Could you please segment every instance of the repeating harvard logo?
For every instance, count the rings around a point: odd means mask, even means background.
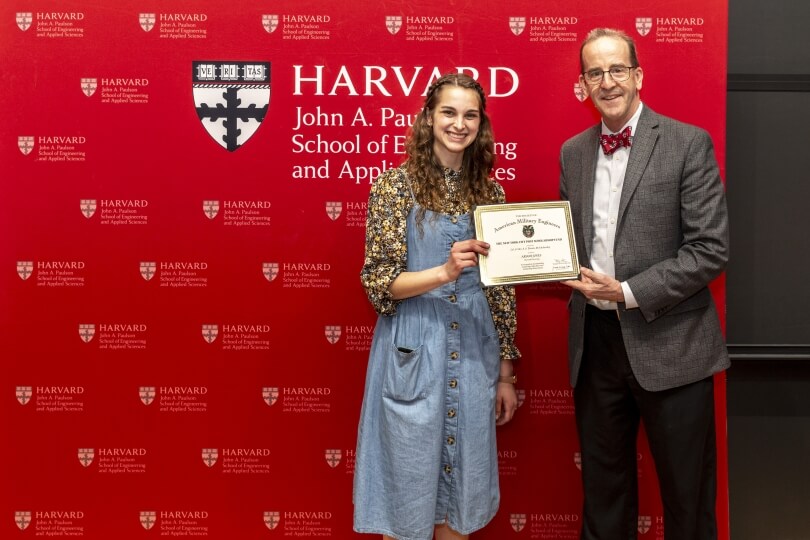
[[[393,35],[397,34],[400,30],[402,26],[402,16],[386,16],[386,20],[385,25],[389,32]]]
[[[206,342],[210,344],[214,342],[218,335],[218,325],[206,324],[202,324],[202,335]]]
[[[80,209],[83,215],[89,220],[94,214],[97,208],[97,201],[94,199],[80,199]]]
[[[518,407],[521,407],[525,401],[526,394],[525,389],[516,389],[516,391],[518,402]]]
[[[581,471],[582,467],[581,454],[581,452],[575,452],[573,458],[574,463],[577,469]]]
[[[82,91],[87,97],[91,97],[96,91],[98,86],[96,78],[81,78],[80,86]]]
[[[18,147],[23,155],[29,155],[33,151],[34,147],[34,136],[18,136]]]
[[[32,24],[33,16],[33,12],[16,12],[16,22],[18,27],[23,31],[27,31]]]
[[[342,451],[339,449],[325,449],[325,459],[327,463],[330,467],[335,468],[339,465],[342,457]]]
[[[279,387],[262,387],[262,395],[263,399],[268,406],[273,406],[276,402],[278,398],[279,394]]]
[[[525,514],[512,513],[510,516],[510,523],[514,531],[518,532],[522,531],[526,524],[527,520],[527,515]]]
[[[92,463],[94,458],[95,453],[93,448],[79,448],[77,452],[78,459],[81,464],[85,467],[89,467]]]
[[[154,27],[156,23],[156,13],[139,13],[139,23],[144,32],[150,32]]]
[[[277,276],[279,272],[279,263],[270,263],[266,262],[262,264],[262,272],[264,276],[268,282],[272,282]]]
[[[202,459],[205,465],[209,467],[213,467],[217,461],[218,457],[218,449],[214,448],[202,448]]]
[[[280,522],[280,512],[276,511],[264,511],[264,522],[268,529],[273,530],[277,527]]]
[[[33,388],[30,386],[17,386],[15,391],[16,397],[18,401],[21,405],[26,405],[30,400],[32,396],[32,392]]]
[[[33,261],[17,261],[17,272],[20,278],[24,281],[30,278],[33,273]]]
[[[262,14],[262,25],[267,33],[273,33],[277,29],[279,22],[279,16],[271,14]]]
[[[144,529],[149,530],[154,527],[157,521],[157,513],[154,511],[141,511],[139,520],[141,524]]]
[[[578,101],[583,102],[587,99],[588,95],[586,90],[576,81],[573,88],[574,94]]]
[[[643,37],[649,34],[652,28],[652,18],[646,17],[636,17],[636,29],[639,34]]]
[[[192,66],[192,87],[195,107],[198,117],[211,137],[226,150],[233,152],[242,146],[247,140],[253,136],[265,118],[269,105],[271,93],[270,62],[202,61],[193,61]]]
[[[327,325],[325,328],[325,336],[328,342],[333,345],[337,343],[341,336],[341,326]]]
[[[150,262],[140,262],[140,273],[144,280],[149,281],[156,275],[157,269],[156,262],[148,261]]]
[[[203,211],[208,218],[212,220],[217,216],[219,209],[219,200],[206,200],[202,202]]]
[[[85,343],[89,343],[94,338],[95,332],[95,324],[79,324],[78,332],[80,337]]]
[[[15,511],[15,522],[19,529],[23,531],[30,525],[32,518],[32,511]]]
[[[526,24],[526,17],[509,17],[509,26],[511,30],[514,35],[518,36],[524,31]]]
[[[342,212],[342,202],[328,201],[330,202],[326,202],[325,207],[326,212],[330,219],[334,221],[338,219]]]
[[[650,529],[652,524],[652,520],[651,516],[646,516],[638,515],[638,531],[641,535],[647,533]]]
[[[139,395],[140,399],[144,405],[150,405],[154,401],[156,394],[156,387],[152,386],[143,386],[139,388]]]

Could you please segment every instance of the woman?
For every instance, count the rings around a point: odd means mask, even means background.
[[[428,89],[424,108],[415,120],[406,143],[408,159],[400,168],[387,170],[374,183],[369,197],[365,261],[360,278],[379,316],[371,349],[359,429],[354,486],[354,527],[357,532],[382,534],[385,539],[411,540],[424,539],[461,539],[488,524],[499,506],[499,493],[495,425],[510,421],[517,406],[512,360],[520,356],[514,345],[515,299],[513,287],[480,288],[477,255],[488,253],[488,244],[474,239],[471,210],[477,204],[504,202],[503,188],[488,177],[494,163],[492,130],[485,112],[486,99],[481,85],[465,74],[445,74]]]

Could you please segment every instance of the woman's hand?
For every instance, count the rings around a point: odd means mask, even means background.
[[[455,281],[463,270],[468,267],[472,267],[478,265],[478,254],[484,255],[488,255],[489,249],[489,244],[480,240],[471,239],[457,242],[452,244],[449,256],[447,261],[443,266],[443,270],[446,275],[448,282]]]

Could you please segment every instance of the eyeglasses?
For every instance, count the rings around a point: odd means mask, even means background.
[[[582,73],[583,76],[589,84],[598,84],[602,82],[605,73],[609,73],[614,82],[623,82],[629,79],[631,69],[637,68],[639,66],[613,66],[608,70],[592,69]]]

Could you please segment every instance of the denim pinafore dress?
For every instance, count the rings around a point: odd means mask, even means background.
[[[400,540],[430,540],[435,524],[447,523],[451,529],[466,535],[488,524],[500,504],[495,424],[495,400],[500,358],[499,340],[488,303],[481,289],[478,267],[466,268],[457,280],[416,297],[401,301],[394,316],[379,316],[372,341],[358,433],[354,487],[354,528],[357,532],[385,534]],[[455,216],[427,212],[420,231],[414,220],[418,207],[415,203],[407,218],[408,271],[418,271],[446,263],[452,243],[474,237],[470,214]]]

